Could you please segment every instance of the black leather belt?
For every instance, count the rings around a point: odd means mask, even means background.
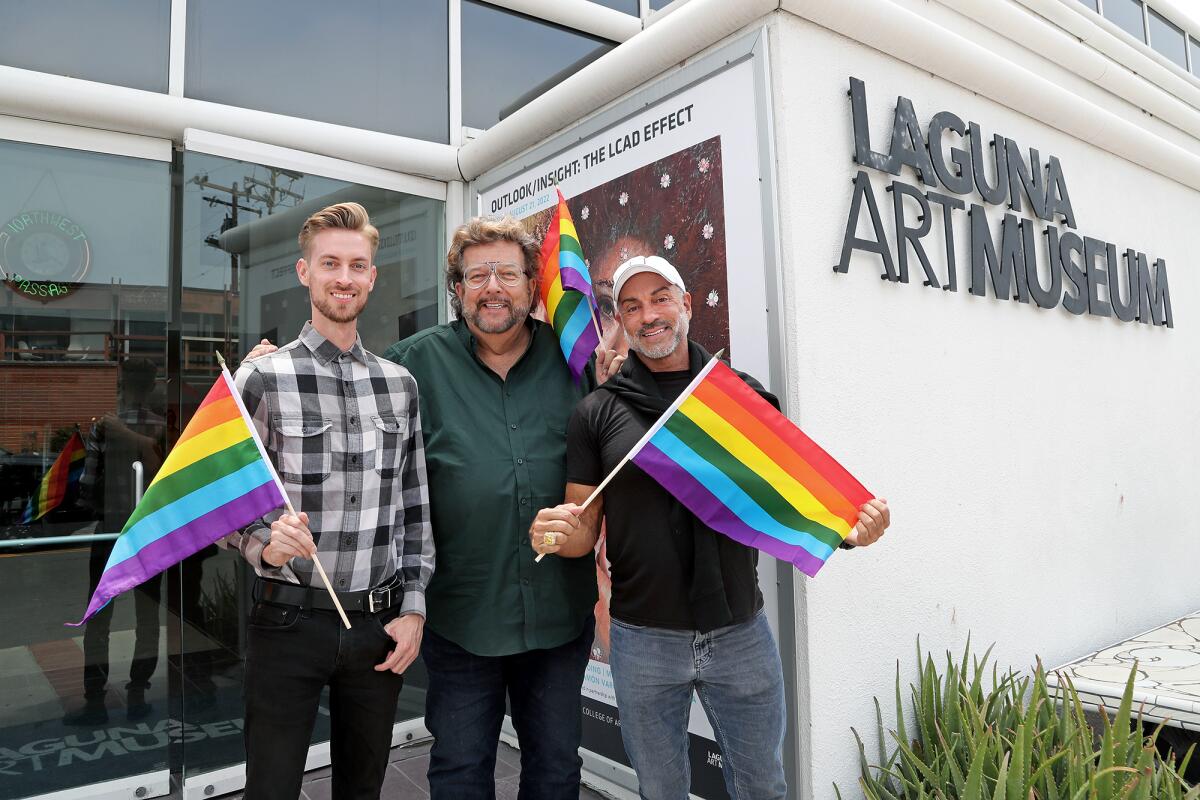
[[[329,593],[321,586],[308,587],[259,578],[256,582],[256,599],[274,604],[295,606],[303,609],[336,610]],[[335,593],[345,612],[379,613],[398,605],[404,597],[400,577],[396,575],[380,586],[367,590]]]

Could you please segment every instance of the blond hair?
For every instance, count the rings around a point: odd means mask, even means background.
[[[464,265],[463,260],[464,251],[469,247],[501,241],[513,242],[521,249],[524,261],[523,268],[526,276],[532,278],[537,274],[540,252],[540,245],[518,220],[510,216],[500,217],[483,216],[473,218],[455,230],[447,257],[446,284],[451,300],[451,305],[456,315],[461,316],[462,306],[454,287],[463,280]]]
[[[373,260],[379,243],[379,232],[370,222],[368,213],[362,205],[354,202],[346,202],[329,206],[311,215],[302,226],[298,238],[300,249],[305,259],[309,258],[309,248],[313,239],[319,233],[325,230],[341,229],[358,232],[365,236],[369,242]]]

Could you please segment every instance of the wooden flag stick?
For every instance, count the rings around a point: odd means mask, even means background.
[[[591,319],[598,337],[598,347],[603,348],[603,334],[596,318],[594,306],[591,298],[585,295],[584,298],[588,305]]]
[[[351,629],[351,624],[339,600],[323,567],[319,558],[319,553],[315,553],[312,560],[346,629]],[[286,503],[286,507],[289,513],[294,516],[298,516],[289,499]]]
[[[692,380],[676,399],[625,456],[593,491],[581,506],[580,511],[584,510],[600,493],[622,468],[627,463],[640,452],[643,447],[662,426],[667,418],[673,414],[717,363],[724,351],[723,347],[710,360],[705,366]],[[535,563],[539,563],[546,553],[540,553],[535,559]]]
[[[339,600],[319,559],[318,554],[314,554],[313,562],[346,629],[351,629],[351,624]],[[266,463],[283,495],[288,514],[299,517],[277,477],[274,470],[274,466],[268,459]],[[226,363],[222,355],[219,351],[214,350],[215,355],[222,369],[226,369]]]
[[[580,507],[579,512],[582,513],[590,504],[601,493],[605,487],[616,475],[625,464],[629,462],[632,454],[628,454],[593,491]],[[547,553],[540,553],[535,559],[535,563],[539,563]]]

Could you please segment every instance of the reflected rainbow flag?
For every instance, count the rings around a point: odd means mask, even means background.
[[[19,522],[23,524],[34,522],[60,505],[70,492],[78,489],[83,471],[86,453],[80,433],[77,429],[68,440],[63,449],[42,479],[36,492],[30,499]]]

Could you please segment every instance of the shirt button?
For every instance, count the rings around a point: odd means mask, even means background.
[[[350,499],[351,504],[357,503],[356,502],[356,496],[351,496]]]
[[[526,586],[530,585],[530,581],[527,577],[522,579],[522,584]]]
[[[349,546],[353,544],[353,537],[349,536],[347,536],[344,541],[345,544]]]
[[[355,425],[357,424],[357,417],[351,417],[350,420],[350,424]]]
[[[520,503],[522,505],[527,505],[528,503],[528,499],[526,498],[521,498]]]
[[[356,456],[352,456],[351,459],[351,463],[352,463],[356,464],[358,461],[358,457]]]
[[[518,465],[522,465],[524,462],[525,461],[521,458],[519,458],[515,461]]]
[[[515,423],[510,425],[511,429],[515,430],[517,429],[517,425]]]
[[[343,579],[339,579],[338,581],[338,585],[341,586],[345,586],[347,580]]]

